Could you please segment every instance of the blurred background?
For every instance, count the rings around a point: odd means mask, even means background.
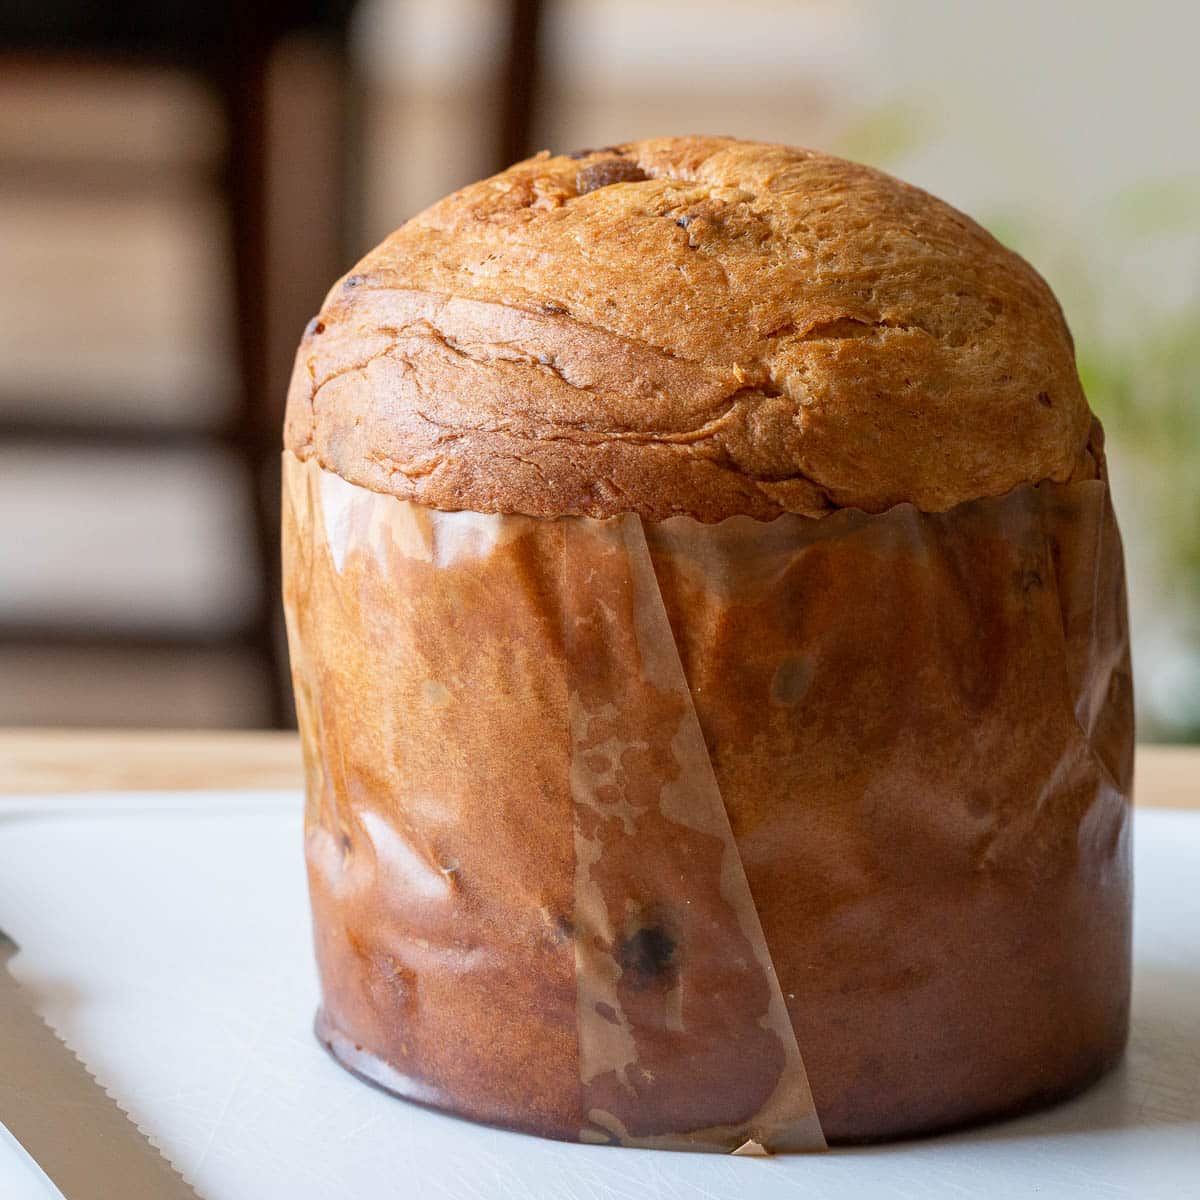
[[[1200,741],[1200,87],[1195,66],[1200,6],[1165,0],[1129,4],[1010,0],[1005,5],[854,0],[384,0],[246,4],[3,0],[0,14],[0,724],[232,727],[290,722],[277,596],[277,469],[282,404],[295,343],[330,283],[398,223],[444,193],[543,146],[561,151],[659,133],[724,132],[821,148],[884,167],[964,208],[1037,265],[1061,297],[1074,333],[1086,389],[1108,429],[1114,488],[1128,553],[1141,739]]]

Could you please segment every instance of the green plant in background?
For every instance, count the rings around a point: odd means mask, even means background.
[[[862,113],[842,130],[831,151],[845,158],[870,164],[883,169],[889,168],[919,146],[928,133],[930,120],[925,107],[913,100],[899,100]]]
[[[1200,177],[1184,176],[1175,178],[1148,180],[1125,190],[1116,197],[1111,207],[1114,224],[1130,236],[1155,237],[1195,233],[1200,215]]]
[[[1078,347],[1079,371],[1087,394],[1111,435],[1153,468],[1143,482],[1151,488],[1157,534],[1177,573],[1179,583],[1200,604],[1200,305],[1194,307],[1146,331],[1139,346],[1125,350],[1088,342]]]
[[[1195,305],[1146,329],[1139,344],[1126,349],[1088,340],[1079,346],[1080,375],[1093,407],[1104,422],[1114,445],[1132,460],[1131,480],[1137,494],[1125,497],[1140,519],[1138,527],[1154,538],[1153,626],[1140,647],[1150,656],[1142,682],[1150,689],[1142,704],[1144,736],[1167,740],[1200,741],[1200,305]]]

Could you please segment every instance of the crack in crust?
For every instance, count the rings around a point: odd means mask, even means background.
[[[904,500],[930,512],[1041,479],[1067,480],[1087,470],[1090,415],[1075,372],[1070,336],[1050,290],[1031,268],[962,215],[926,194],[875,171],[811,152],[715,137],[635,142],[575,156],[540,155],[442,200],[398,230],[332,291],[301,345],[289,400],[286,445],[354,482],[441,508],[604,517],[632,510],[653,521],[682,512],[708,522],[739,514],[767,519],[787,510],[817,517],[842,506],[878,512]]]

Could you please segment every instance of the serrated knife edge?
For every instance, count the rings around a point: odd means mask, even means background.
[[[98,1080],[71,1046],[38,1014],[26,992],[8,970],[8,961],[17,947],[0,930],[0,1120],[68,1200],[201,1200],[196,1192]]]

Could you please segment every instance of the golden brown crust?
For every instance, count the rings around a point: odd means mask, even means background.
[[[286,446],[357,484],[443,509],[605,517],[632,510],[654,520],[685,512],[707,522],[738,514],[766,519],[786,511],[815,516],[845,506],[880,512],[903,500],[933,512],[1030,482],[1092,474],[1086,447],[1091,416],[1076,373],[1070,335],[1051,291],[1033,269],[969,219],[926,193],[874,170],[814,152],[723,138],[645,140],[576,156],[538,156],[449,196],[400,228],[334,288],[301,343],[289,397]]]

